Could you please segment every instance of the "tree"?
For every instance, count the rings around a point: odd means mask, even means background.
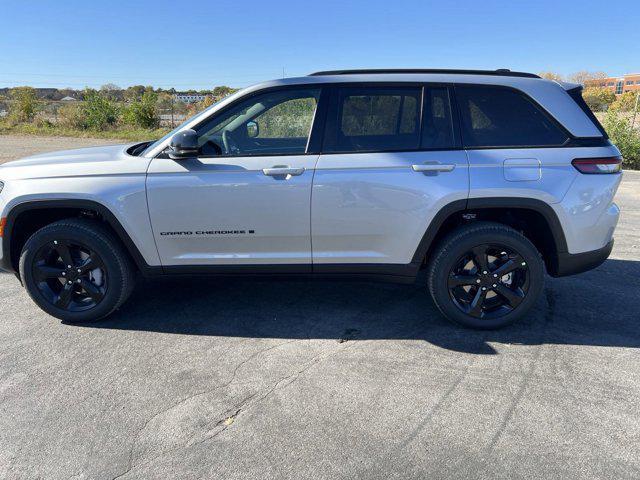
[[[25,122],[31,122],[35,116],[37,109],[37,100],[36,89],[26,86],[24,87],[18,87],[11,89],[10,94],[13,101],[11,112],[12,117],[18,121]]]
[[[141,85],[135,85],[129,87],[123,92],[123,96],[125,101],[132,102],[140,99],[145,91],[145,87]]]
[[[595,72],[585,71],[580,71],[573,74],[569,77],[570,81],[577,83],[583,84],[584,85],[586,81],[593,80],[599,80],[607,78],[607,73],[600,71]]]
[[[100,86],[100,92],[105,96],[113,100],[120,100],[122,97],[122,89],[118,86],[112,83],[108,83]]]
[[[595,112],[606,111],[609,107],[616,99],[614,92],[610,89],[598,87],[589,87],[584,90],[582,94],[583,98],[591,110]]]
[[[236,92],[238,89],[226,86],[217,86],[213,89],[212,93],[214,97],[218,99],[221,98],[225,97],[231,94]]]
[[[546,79],[557,81],[563,81],[563,76],[558,73],[550,71],[543,71],[545,72],[540,72],[538,75],[543,78]]]

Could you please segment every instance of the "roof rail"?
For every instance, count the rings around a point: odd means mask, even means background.
[[[540,78],[538,75],[530,73],[512,71],[508,69],[486,70],[445,69],[354,69],[350,70],[343,70],[321,71],[312,73],[308,76],[342,75],[357,74],[450,74],[479,75],[508,76],[515,77]]]

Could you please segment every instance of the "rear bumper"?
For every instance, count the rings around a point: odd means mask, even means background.
[[[612,250],[614,243],[613,238],[608,244],[601,248],[596,250],[575,254],[565,253],[558,253],[557,264],[553,266],[549,274],[554,277],[568,276],[584,272],[595,268],[602,264],[609,256]]]

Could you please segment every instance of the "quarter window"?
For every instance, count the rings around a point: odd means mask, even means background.
[[[499,87],[469,86],[456,86],[456,95],[460,108],[462,120],[462,131],[465,147],[493,147],[560,146],[568,139],[567,135],[536,105],[523,93],[515,90]]]

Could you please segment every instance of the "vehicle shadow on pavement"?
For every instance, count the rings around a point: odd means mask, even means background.
[[[610,347],[640,347],[639,302],[640,261],[615,260],[611,259],[595,270],[576,276],[557,279],[547,278],[544,294],[533,314],[514,325],[497,331],[475,331],[452,325],[439,314],[424,287],[357,281],[225,278],[216,279],[189,277],[143,281],[123,308],[107,320],[73,326],[87,328],[133,330],[185,335],[304,339],[329,339],[341,342],[348,341],[394,339],[422,340],[446,349],[473,354],[497,354],[491,343],[534,345],[545,344],[584,345]]]

